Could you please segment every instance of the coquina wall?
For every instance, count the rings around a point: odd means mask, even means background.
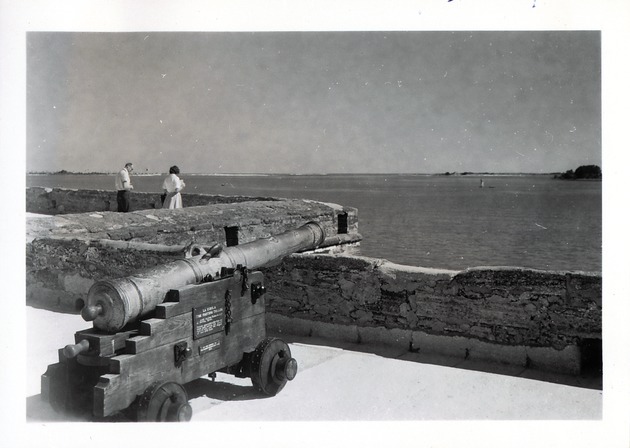
[[[183,257],[195,246],[208,247],[218,242],[226,246],[245,243],[296,228],[310,221],[316,221],[323,227],[328,238],[325,245],[333,247],[358,241],[361,237],[357,232],[358,222],[356,209],[306,200],[266,200],[262,198],[251,198],[248,202],[239,197],[235,203],[224,202],[201,206],[193,206],[175,210],[149,209],[126,213],[103,211],[88,211],[83,213],[27,216],[26,235],[26,299],[28,304],[60,311],[77,311],[91,286],[97,280],[124,276],[140,269],[153,266]],[[76,198],[77,192],[72,190],[57,190],[45,193],[46,198],[53,194],[59,200],[68,197]],[[80,196],[85,198],[85,207],[91,207],[105,192],[96,191],[91,195],[84,191]],[[41,192],[28,191],[27,197],[38,197],[41,201]],[[38,208],[27,203],[27,210],[31,213]]]
[[[117,200],[115,191],[97,190],[85,190],[33,187],[26,189],[26,212],[50,215],[81,213],[89,211],[117,211]],[[186,192],[182,196],[185,207],[200,206],[215,204],[229,204],[256,201],[282,201],[282,199],[266,197],[226,196],[220,195],[193,194]],[[132,192],[132,210],[161,209],[160,193]]]
[[[290,326],[290,331],[306,335],[324,336],[333,332],[336,338],[359,343],[383,340],[417,351],[446,354],[467,359],[488,360],[569,373],[579,373],[582,367],[584,346],[601,339],[602,319],[601,315],[602,291],[601,276],[597,273],[541,271],[514,267],[480,267],[459,272],[397,265],[384,260],[354,256],[315,254],[291,256],[280,266],[267,273],[268,309],[274,314],[269,321],[280,328]]]
[[[278,267],[265,270],[267,289],[268,328],[278,331],[370,344],[377,343],[396,344],[409,350],[503,363],[576,374],[584,368],[586,350],[599,347],[601,359],[602,308],[602,282],[601,273],[540,271],[515,267],[480,267],[460,272],[398,265],[383,260],[350,255],[347,249],[359,240],[357,210],[348,207],[309,201],[237,197],[233,203],[226,198],[199,196],[199,201],[211,204],[177,210],[147,209],[129,213],[82,209],[82,213],[68,214],[67,210],[101,203],[109,192],[65,190],[28,189],[26,211],[43,213],[55,197],[54,216],[34,215],[27,218],[27,303],[48,309],[77,312],[92,283],[98,279],[122,276],[139,269],[183,257],[192,244],[204,245],[236,239],[240,243],[283,232],[312,220],[320,222],[329,236],[328,247],[317,253],[291,255]]]

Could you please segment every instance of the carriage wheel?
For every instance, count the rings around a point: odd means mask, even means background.
[[[188,401],[188,397],[186,392],[182,385],[174,382],[158,382],[147,388],[138,401],[137,420],[140,422],[175,422],[190,421],[192,414],[192,409]]]
[[[274,396],[283,389],[287,382],[295,377],[297,373],[297,361],[291,357],[290,349],[284,341],[274,338],[265,338],[258,346],[251,356],[251,377],[252,383],[258,391],[268,396]]]

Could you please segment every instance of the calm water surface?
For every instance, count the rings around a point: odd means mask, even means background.
[[[359,231],[363,236],[360,251],[362,255],[387,259],[396,263],[438,268],[461,269],[477,266],[519,266],[539,269],[601,271],[602,233],[602,183],[594,181],[575,182],[555,180],[546,176],[484,176],[484,188],[479,188],[480,176],[365,175],[290,176],[286,175],[260,176],[182,175],[187,185],[185,191],[211,194],[265,196],[309,199],[340,204],[357,208],[359,212]],[[113,189],[113,176],[95,175],[54,175],[50,176],[27,176],[27,186],[57,187],[83,189]],[[163,176],[134,176],[132,181],[137,192],[159,192]]]

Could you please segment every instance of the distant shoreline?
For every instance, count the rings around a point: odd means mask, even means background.
[[[513,176],[553,176],[562,174],[561,172],[539,173],[502,173],[480,172],[464,172],[460,173],[456,172],[448,173],[308,173],[302,174],[280,173],[186,173],[186,176],[214,176],[218,177],[251,176],[263,177],[274,176],[410,176],[467,177],[475,177],[484,176],[488,177]],[[79,172],[62,171],[58,172],[27,172],[26,176],[43,176],[66,175],[80,175],[89,176],[91,175],[112,176],[116,174],[115,172]],[[133,176],[166,176],[168,173],[133,173]],[[593,180],[602,180],[600,179],[590,179]]]

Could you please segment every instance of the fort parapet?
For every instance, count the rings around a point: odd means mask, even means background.
[[[190,245],[238,244],[280,233],[310,221],[318,221],[324,228],[328,238],[325,247],[315,252],[292,255],[278,266],[266,269],[268,326],[275,331],[367,344],[384,343],[402,346],[412,351],[536,368],[541,370],[577,374],[593,365],[601,367],[602,303],[601,273],[545,271],[515,267],[478,267],[460,272],[399,265],[383,260],[353,255],[360,240],[357,209],[340,205],[303,200],[185,194],[185,209],[160,210],[158,193],[133,193],[135,211],[131,213],[114,213],[115,196],[108,191],[28,188],[26,198],[27,304],[57,311],[78,312],[91,285],[97,280],[122,276],[139,269],[183,257]]]

